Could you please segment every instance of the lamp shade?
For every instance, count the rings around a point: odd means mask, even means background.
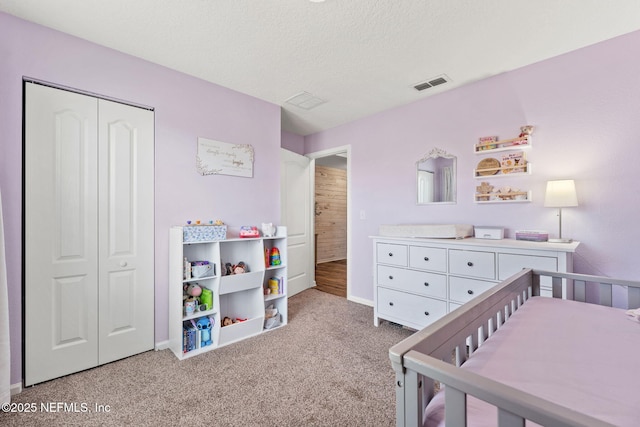
[[[565,207],[573,207],[578,206],[577,194],[574,180],[557,180],[553,181],[548,181],[547,184],[544,205],[546,207],[556,207],[560,208]]]

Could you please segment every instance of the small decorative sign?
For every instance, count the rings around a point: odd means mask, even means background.
[[[214,140],[199,137],[198,139],[196,163],[197,171],[202,175],[220,174],[247,177],[253,177],[253,171],[254,151],[252,146],[247,144],[243,145],[226,143]]]

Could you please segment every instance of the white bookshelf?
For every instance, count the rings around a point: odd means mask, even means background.
[[[183,242],[183,226],[175,226],[170,229],[169,302],[169,328],[170,348],[178,359],[184,359],[287,325],[288,310],[287,303],[287,246],[286,227],[278,227],[275,236],[254,238],[231,238],[215,241]],[[192,314],[186,315],[183,300],[183,287],[196,282],[200,287],[211,289],[213,296],[213,307],[208,307],[206,311],[196,311]],[[196,322],[203,317],[208,317],[212,324],[210,345],[198,346],[185,352],[184,343],[184,323]],[[184,258],[190,261],[208,261],[214,265],[215,274],[207,277],[184,279]],[[265,328],[265,309],[272,306],[278,310],[279,324],[269,329]],[[242,274],[223,275],[226,263],[237,264],[242,261],[248,266],[249,271]],[[280,252],[280,265],[270,265],[268,255],[275,246]],[[278,293],[266,293],[264,289],[269,289],[269,281],[272,277],[279,279]],[[225,317],[242,320],[227,326],[222,326],[222,321]]]

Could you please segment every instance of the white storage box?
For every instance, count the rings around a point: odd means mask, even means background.
[[[482,239],[488,239],[499,240],[504,238],[504,228],[500,227],[478,226],[474,226],[474,234],[475,238]]]

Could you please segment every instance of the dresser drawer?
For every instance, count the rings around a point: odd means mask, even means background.
[[[377,254],[376,258],[378,263],[388,264],[392,265],[403,266],[407,266],[408,252],[408,247],[405,245],[392,244],[382,243],[378,243],[376,248]]]
[[[446,258],[446,249],[442,248],[438,248],[415,246],[409,246],[409,267],[426,270],[442,272],[446,272],[447,267]]]
[[[404,324],[405,323],[421,328],[435,321],[447,313],[447,303],[443,301],[418,296],[384,288],[378,288],[377,311],[379,315],[397,319]]]
[[[495,253],[491,252],[472,251],[460,250],[449,250],[449,272],[452,274],[463,275],[473,277],[488,279],[495,279],[496,275],[495,266]]]
[[[487,290],[496,285],[496,283],[459,277],[451,276],[449,278],[449,298],[454,301],[464,303],[469,301]]]
[[[388,266],[378,265],[377,269],[378,285],[388,287],[394,288],[399,290],[428,296],[432,296],[445,299],[447,295],[446,282],[446,276],[440,274],[411,270]]]
[[[558,271],[557,258],[553,257],[522,255],[500,253],[498,256],[498,269],[499,273],[498,280],[504,280],[525,268],[529,268],[552,271]]]

